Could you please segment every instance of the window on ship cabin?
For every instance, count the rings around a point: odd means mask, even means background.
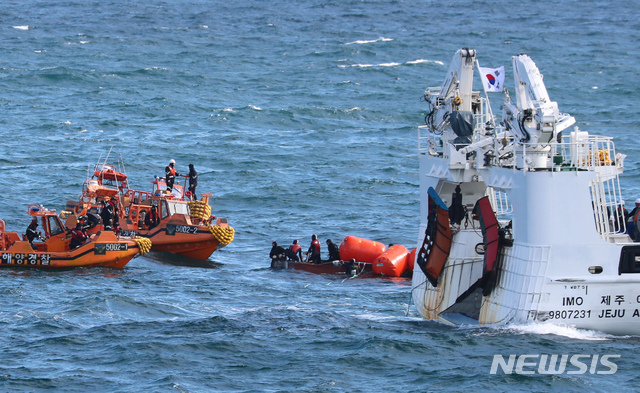
[[[48,217],[49,224],[50,236],[53,236],[64,232],[60,223],[57,217],[49,216],[51,217]]]
[[[188,208],[187,204],[183,203],[174,202],[168,201],[169,213],[173,215],[174,214],[182,214],[189,215]]]
[[[163,200],[161,204],[161,218],[163,219],[169,216],[169,212],[168,208],[167,201]]]

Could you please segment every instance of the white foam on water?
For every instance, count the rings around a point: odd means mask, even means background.
[[[379,39],[371,40],[358,40],[344,44],[347,45],[352,45],[356,44],[361,45],[373,43],[382,42],[386,42],[393,41],[393,39],[386,38],[382,37],[377,38]]]
[[[572,326],[547,323],[537,323],[524,324],[517,324],[494,328],[497,330],[521,334],[526,334],[547,335],[551,334],[579,340],[594,341],[604,341],[614,339],[627,338],[631,336],[617,336],[597,331],[577,328]]]
[[[430,63],[444,66],[444,64],[442,61],[423,59],[415,59],[417,60],[407,61],[406,64],[412,64],[410,65],[417,64],[423,64],[427,63],[428,64]]]

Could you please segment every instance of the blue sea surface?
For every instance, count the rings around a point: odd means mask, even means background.
[[[192,162],[200,174],[198,192],[212,192],[213,214],[227,218],[236,231],[235,242],[215,253],[202,267],[171,255],[155,254],[134,259],[124,270],[84,269],[57,272],[0,270],[0,391],[7,392],[286,392],[563,391],[638,391],[639,337],[618,337],[566,327],[528,325],[499,328],[453,327],[421,319],[411,303],[411,279],[356,278],[270,270],[268,254],[273,239],[285,245],[297,238],[307,248],[311,234],[339,243],[347,234],[415,248],[419,223],[417,131],[427,112],[422,96],[427,87],[441,85],[454,52],[463,46],[477,49],[480,66],[507,68],[507,88],[513,91],[511,56],[527,52],[540,68],[551,98],[587,132],[615,137],[617,151],[627,155],[621,185],[628,204],[640,196],[640,90],[640,3],[632,1],[619,6],[607,1],[541,0],[530,4],[502,1],[299,0],[248,1],[149,0],[55,1],[25,0],[0,3],[0,215],[9,230],[23,231],[29,222],[25,208],[32,202],[62,211],[67,200],[78,199],[86,174],[100,158],[123,159],[132,188],[150,190],[150,182],[173,158],[182,174]],[[543,375],[490,374],[494,355],[561,354],[619,355],[615,374]],[[499,110],[501,95],[492,93],[494,112]]]

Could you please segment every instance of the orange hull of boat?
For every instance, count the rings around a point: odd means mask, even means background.
[[[152,250],[159,251],[168,252],[181,255],[192,259],[205,260],[209,258],[218,247],[219,243],[217,240],[210,240],[202,242],[179,243],[173,242],[162,244],[157,244],[155,238],[150,238],[152,241]]]
[[[409,252],[407,248],[399,244],[397,244],[392,246],[387,250],[376,258],[372,264],[372,268],[374,273],[392,277],[401,277],[405,272],[407,264],[406,263]]]
[[[222,247],[219,241],[212,234],[208,227],[203,225],[194,225],[186,215],[180,214],[175,214],[168,219],[162,220],[159,225],[151,229],[134,229],[125,224],[122,229],[133,231],[136,235],[148,238],[152,241],[152,251],[159,251],[170,252],[194,259],[205,260],[211,256],[217,249]]]
[[[41,269],[65,269],[81,267],[106,267],[122,269],[132,259],[139,253],[139,246],[132,240],[118,239],[112,231],[101,231],[91,241],[71,251],[35,251],[27,241],[16,241],[12,245],[2,252],[2,257],[0,261],[0,267],[36,268]]]
[[[379,256],[386,251],[386,246],[379,242],[353,236],[346,236],[339,247],[340,260],[347,261],[354,259],[359,262],[371,263]]]

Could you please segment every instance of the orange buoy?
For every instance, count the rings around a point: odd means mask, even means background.
[[[353,236],[346,236],[340,245],[339,250],[340,260],[347,261],[354,259],[358,262],[364,262],[371,263],[380,255],[386,251],[386,246],[379,242]]]
[[[372,264],[372,269],[374,273],[394,277],[400,277],[405,272],[407,257],[409,253],[408,249],[400,244],[397,244],[390,247],[388,250],[377,257]]]
[[[417,248],[415,248],[407,255],[406,266],[406,271],[409,272],[413,272],[414,265]]]

